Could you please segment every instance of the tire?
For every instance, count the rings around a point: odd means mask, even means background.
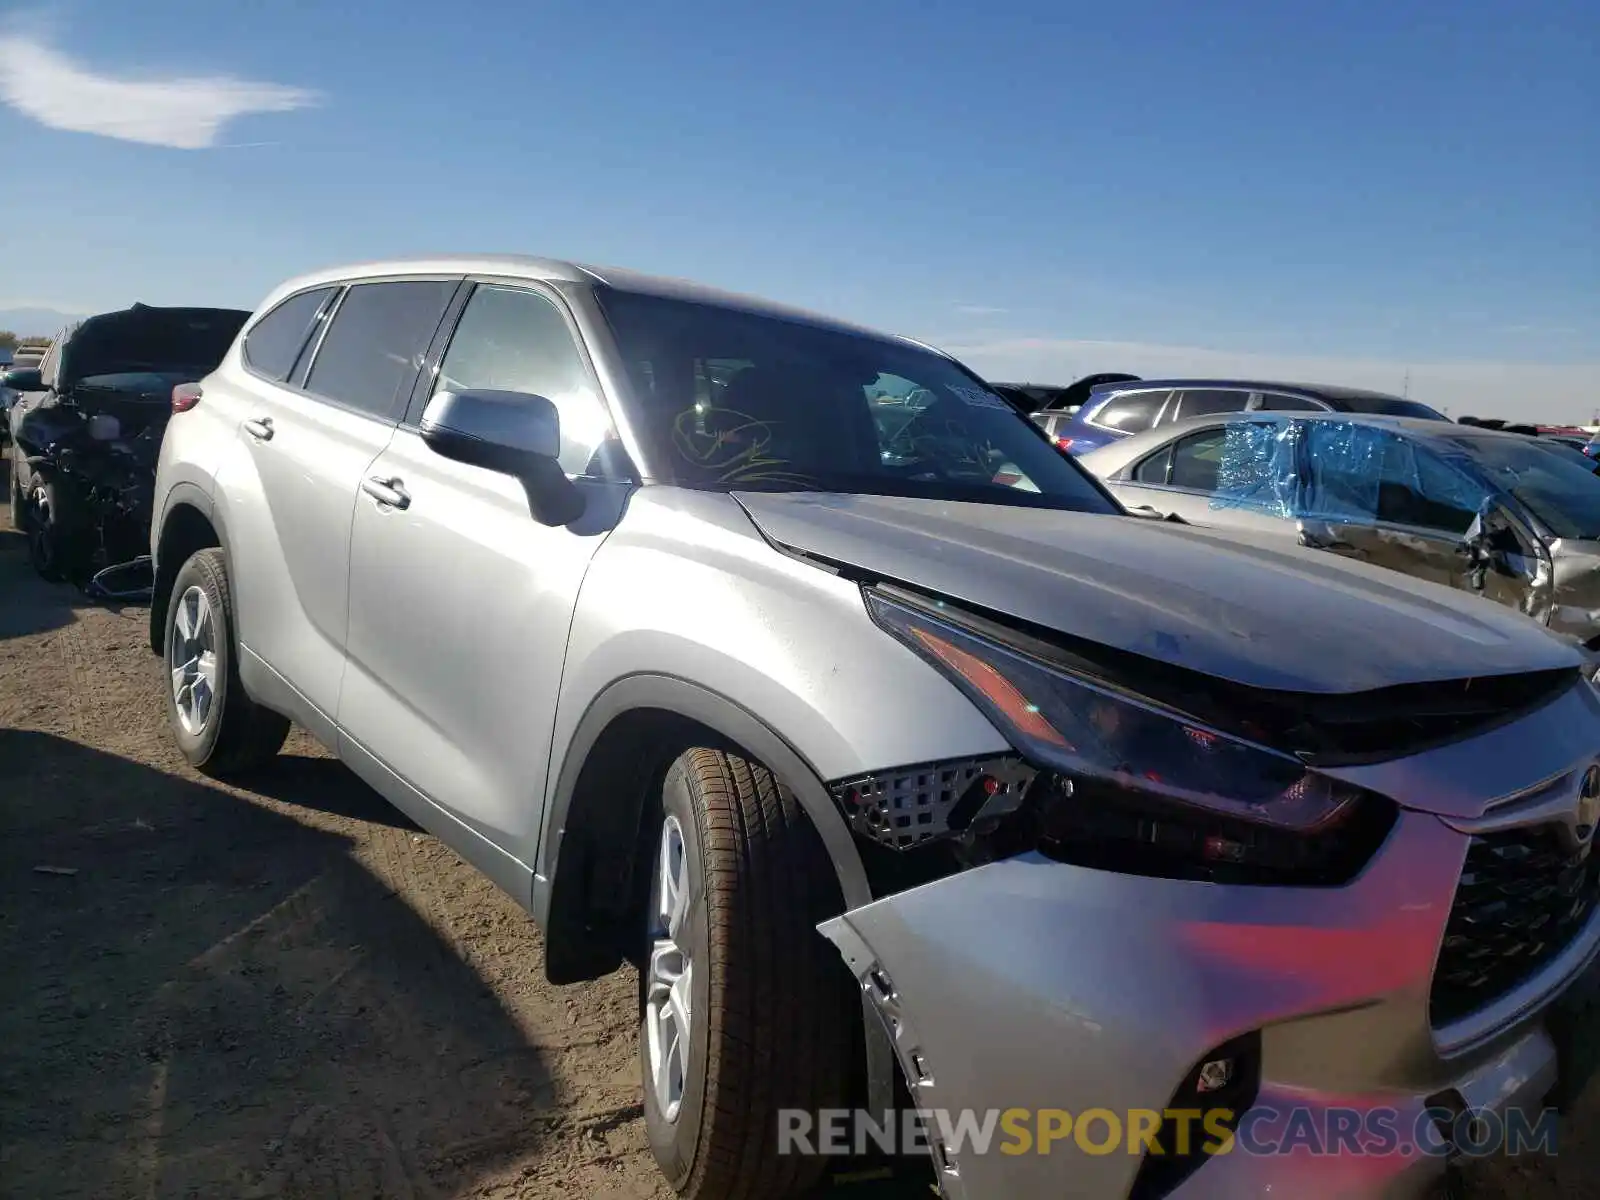
[[[271,761],[282,747],[290,727],[288,719],[253,702],[243,687],[237,670],[236,640],[230,591],[222,551],[214,548],[197,551],[179,569],[170,595],[163,637],[163,661],[166,667],[168,722],[179,748],[191,765],[208,776],[223,777],[246,773]],[[189,706],[180,706],[180,681],[175,672],[188,663],[193,667],[183,678],[188,691]],[[204,669],[206,648],[211,656],[208,671]],[[198,616],[200,628],[193,627]]]
[[[78,579],[86,572],[91,560],[92,549],[78,498],[69,484],[43,473],[33,473],[25,506],[25,517],[31,566],[40,577],[52,583]]]
[[[699,747],[682,754],[667,771],[656,820],[646,827],[653,883],[646,909],[646,950],[641,978],[640,1057],[646,1127],[653,1153],[672,1187],[689,1200],[776,1200],[810,1190],[827,1164],[822,1158],[778,1152],[779,1110],[841,1108],[849,1104],[860,1017],[859,993],[833,947],[816,931],[815,924],[843,910],[836,877],[820,839],[797,803],[765,767],[730,752]],[[666,923],[659,918],[663,858],[674,826],[681,837],[685,901],[675,942],[687,949],[690,1046],[677,1099],[658,1091],[650,1041],[660,1022],[651,1000],[671,973],[660,966]]]
[[[27,506],[24,489],[24,484],[28,473],[26,465],[21,461],[24,452],[13,443],[10,454],[9,491],[10,523],[14,531],[25,534],[27,530]]]

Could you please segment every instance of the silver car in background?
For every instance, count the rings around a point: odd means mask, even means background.
[[[822,1158],[782,1151],[788,1118],[848,1107],[994,1110],[1331,1114],[1382,1110],[1410,1129],[1443,1104],[1498,1118],[1586,1077],[1566,1016],[1600,947],[1592,810],[1600,800],[1600,702],[1577,648],[1509,611],[1430,584],[1297,548],[1243,548],[1217,535],[1133,516],[955,359],[916,343],[753,299],[623,271],[509,256],[411,260],[338,268],[291,280],[268,296],[216,373],[176,392],[158,471],[152,644],[170,674],[169,725],[188,761],[214,775],[268,766],[292,719],[524,905],[545,932],[547,976],[570,984],[637,963],[643,1118],[656,1159],[678,1194],[710,1200],[800,1195],[822,1173]],[[1444,1160],[1391,1145],[1352,1155],[1204,1153],[1161,1127],[1161,1152],[985,1153],[933,1129],[932,1166],[947,1197],[1420,1197],[1443,1176]]]
[[[1153,430],[1085,454],[1078,459],[1131,508],[1146,508],[1271,544],[1293,542],[1488,597],[1523,612],[1557,631],[1600,646],[1600,481],[1593,462],[1567,446],[1520,434],[1445,422],[1362,415],[1244,413],[1202,418]]]

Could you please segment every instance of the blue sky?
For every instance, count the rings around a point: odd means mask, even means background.
[[[516,250],[633,266],[773,296],[943,343],[995,377],[1069,378],[1093,370],[1286,373],[1397,389],[1463,411],[1587,418],[1600,404],[1600,25],[1593,0],[1316,3],[975,3],[816,0],[805,6],[610,4],[395,0],[232,6],[194,0],[73,1],[0,13],[0,161],[4,167],[0,311],[38,305],[80,312],[144,302],[252,305],[282,277],[329,262],[440,250]]]

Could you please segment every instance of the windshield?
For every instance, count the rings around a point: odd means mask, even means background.
[[[1397,417],[1436,420],[1448,420],[1443,414],[1424,404],[1397,397],[1373,396],[1344,396],[1338,401],[1347,411]]]
[[[1585,540],[1600,538],[1600,476],[1596,476],[1594,464],[1577,451],[1529,439],[1509,437],[1456,437],[1449,439],[1469,451],[1484,476],[1520,501],[1558,537]]]
[[[802,490],[933,498],[1112,513],[1120,510],[1084,472],[1054,448],[1029,420],[952,361],[910,344],[711,305],[601,288],[595,291],[628,368],[639,410],[630,414],[656,480],[704,490]]]

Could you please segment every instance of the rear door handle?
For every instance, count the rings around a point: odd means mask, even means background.
[[[262,441],[270,441],[274,434],[272,418],[247,419],[244,423],[244,429],[253,437]]]
[[[382,505],[402,510],[406,509],[409,505],[411,498],[398,478],[368,477],[362,484],[362,490]]]

